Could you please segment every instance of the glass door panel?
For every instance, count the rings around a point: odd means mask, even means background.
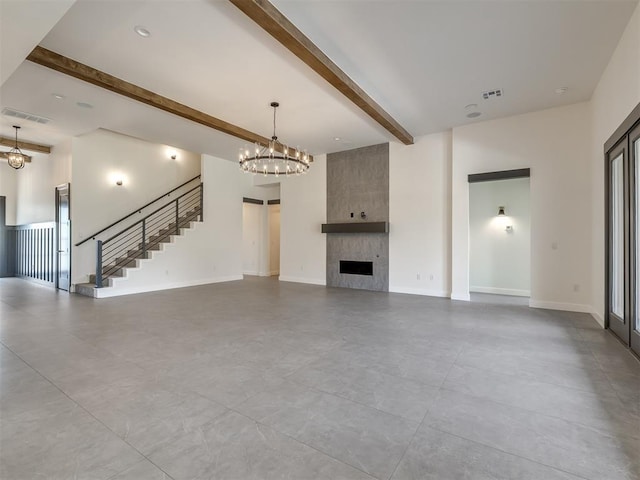
[[[630,135],[632,154],[632,204],[631,208],[632,214],[631,228],[632,236],[632,240],[633,274],[631,285],[632,299],[632,310],[631,323],[630,348],[640,355],[640,127],[637,127]]]
[[[609,328],[627,344],[629,340],[629,323],[627,319],[627,304],[628,300],[627,289],[628,268],[626,267],[627,257],[627,244],[626,240],[627,232],[626,224],[627,206],[624,198],[628,191],[625,185],[627,178],[626,174],[627,168],[626,142],[623,142],[609,153],[609,260]]]
[[[624,321],[624,159],[622,153],[611,162],[611,252],[612,256],[611,261],[611,268],[612,272],[611,281],[611,296],[610,300],[611,312]]]

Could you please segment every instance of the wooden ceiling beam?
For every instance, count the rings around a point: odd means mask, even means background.
[[[328,57],[272,4],[266,0],[228,0],[295,55],[356,105],[393,135],[406,145],[410,145],[414,142],[411,134],[404,128]]]
[[[257,142],[263,145],[268,145],[270,139],[217,118],[168,98],[74,60],[40,46],[36,46],[26,59],[32,62],[108,90],[118,94],[167,112],[243,140],[253,143]],[[290,147],[288,155],[295,156],[295,150]],[[309,155],[310,161],[313,161],[313,157]]]
[[[30,142],[22,141],[17,142],[18,147],[22,150],[26,150],[41,153],[50,154],[51,150],[50,146]],[[0,136],[0,145],[12,148],[16,146],[15,138],[4,137]]]

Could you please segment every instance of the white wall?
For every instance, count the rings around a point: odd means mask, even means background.
[[[34,154],[31,163],[26,164],[24,168],[17,172],[17,191],[16,220],[17,224],[24,224],[55,221],[55,187],[71,181],[71,139],[53,147],[50,154]],[[71,188],[71,195],[75,194]]]
[[[455,128],[453,133],[452,214],[452,298],[469,300],[469,187],[468,174],[531,167],[531,190],[531,306],[591,312],[591,269],[590,265],[592,224],[591,213],[591,180],[589,148],[589,104],[582,103],[564,107],[552,109]]]
[[[470,210],[469,214],[470,256],[470,292],[525,296],[530,296],[530,206],[529,195],[530,183],[528,178],[513,179],[473,183],[469,185]],[[505,208],[506,216],[497,216],[500,205]]]
[[[321,234],[321,224],[326,222],[326,155],[314,155],[314,161],[307,174],[281,180],[281,226],[280,249],[280,280],[322,285],[326,285],[326,243],[325,234]]]
[[[8,165],[5,159],[5,161],[0,162],[0,196],[6,197],[6,225],[16,225],[16,212],[17,190],[17,176],[18,172]]]
[[[184,231],[184,235],[174,237],[173,243],[165,244],[162,250],[154,253],[151,259],[139,261],[140,269],[127,269],[127,277],[115,280],[113,287],[99,290],[99,297],[121,295],[242,279],[243,262],[242,255],[243,222],[242,215],[244,193],[251,185],[251,178],[239,171],[236,163],[202,154],[202,179],[204,186],[204,223],[193,223],[193,228]]]
[[[591,261],[593,269],[591,291],[591,302],[594,314],[600,323],[604,325],[604,281],[605,277],[604,266],[604,237],[605,233],[604,218],[604,144],[633,109],[640,101],[640,5],[635,11],[612,57],[595,90],[590,104],[591,130],[590,151],[592,183],[592,242]]]
[[[451,170],[451,131],[417,138],[413,146],[405,146],[397,142],[390,142],[389,189],[390,228],[389,241],[389,288],[391,292],[412,293],[436,296],[449,296],[451,288],[450,266]]]
[[[71,187],[72,244],[76,243],[141,206],[200,173],[200,155],[158,144],[154,144],[105,130],[99,130],[92,133],[74,138],[72,145],[72,163],[73,181]],[[91,241],[73,249],[72,266],[72,284],[87,281],[87,276],[95,271],[95,242]],[[120,186],[115,185],[116,177],[122,177],[124,184]],[[177,152],[176,160],[170,159],[170,152]],[[109,233],[118,233],[115,229]]]

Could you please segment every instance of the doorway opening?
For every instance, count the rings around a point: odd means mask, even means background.
[[[70,184],[65,184],[60,186],[56,187],[55,194],[56,216],[56,275],[55,284],[57,289],[68,291],[70,286],[71,262],[71,232],[70,209]]]
[[[528,306],[531,286],[531,269],[530,186],[529,169],[515,170],[487,174],[471,175],[469,179],[469,286],[471,301],[486,303],[502,303]]]
[[[245,197],[243,201],[243,275],[256,276],[278,276],[280,269],[280,199],[263,200]]]
[[[269,239],[269,276],[278,276],[280,271],[280,234],[281,228],[280,215],[281,211],[280,206],[280,200],[268,200],[268,217]]]

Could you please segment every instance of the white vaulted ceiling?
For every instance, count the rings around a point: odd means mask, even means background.
[[[588,100],[634,9],[637,1],[439,1],[277,1],[273,3],[339,66],[415,137],[470,122],[463,107],[474,102],[483,114],[477,121]],[[264,136],[271,136],[271,100],[279,100],[282,106],[278,113],[278,136],[286,142],[307,147],[314,155],[393,140],[394,138],[226,0],[117,1],[78,0],[39,43],[49,49]],[[45,126],[24,122],[24,139],[53,143],[64,137],[105,128],[152,141],[232,159],[244,142],[26,61],[1,85],[0,105],[48,117],[53,121]],[[499,99],[482,100],[481,91],[502,87],[505,95]],[[1,117],[0,134],[11,135],[11,118]],[[149,39],[138,36],[132,29],[139,24],[151,31]],[[16,54],[5,41],[0,47],[2,57]],[[556,87],[569,87],[566,95],[555,95]],[[76,102],[88,102],[93,108],[79,108]],[[53,92],[66,96],[63,100],[54,99]]]

